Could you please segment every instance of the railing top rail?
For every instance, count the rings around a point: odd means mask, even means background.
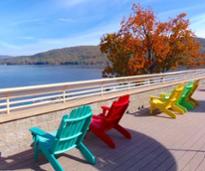
[[[202,71],[205,69],[199,69],[195,70],[191,70],[179,71],[163,73],[151,74],[140,75],[134,76],[123,77],[111,78],[97,79],[85,81],[79,81],[69,82],[50,84],[39,85],[29,86],[20,87],[10,88],[4,88],[0,89],[0,94],[2,94],[14,92],[29,91],[34,90],[32,91],[39,90],[39,91],[42,90],[51,89],[55,91],[56,90],[62,90],[71,87],[79,85],[83,86],[84,85],[96,85],[110,83],[123,81],[127,81],[137,79],[142,79],[158,77],[162,76],[166,76],[182,74],[189,73],[193,73],[193,71]]]

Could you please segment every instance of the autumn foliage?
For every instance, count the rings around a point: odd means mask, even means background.
[[[161,72],[165,72],[171,69],[174,69],[178,67],[187,67],[185,68],[193,67],[196,65],[201,64],[201,60],[196,58],[200,58],[200,46],[196,39],[194,34],[189,28],[189,21],[186,17],[185,13],[180,14],[174,18],[166,22],[162,22],[158,21],[152,10],[146,9],[143,8],[139,5],[134,4],[132,10],[133,11],[129,18],[122,21],[120,30],[116,33],[106,34],[101,40],[100,48],[102,52],[106,54],[110,62],[104,70],[104,76],[123,76],[139,74]]]

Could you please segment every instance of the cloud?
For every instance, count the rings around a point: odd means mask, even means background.
[[[0,41],[0,54],[9,55],[29,55],[40,52],[45,51],[52,49],[74,46],[83,45],[97,45],[100,43],[100,39],[104,34],[113,32],[118,31],[120,22],[123,16],[128,16],[130,10],[123,8],[119,13],[119,11],[115,14],[109,15],[105,13],[106,9],[100,10],[106,3],[113,4],[109,7],[114,7],[117,5],[119,5],[119,0],[112,0],[114,1],[106,0],[100,0],[96,1],[92,0],[57,0],[63,8],[67,8],[79,6],[84,10],[88,10],[87,6],[92,2],[96,8],[95,8],[100,14],[86,16],[78,14],[77,17],[78,21],[74,19],[76,18],[68,17],[63,13],[57,16],[53,21],[63,22],[59,24],[62,28],[64,24],[76,22],[84,23],[88,23],[90,26],[84,29],[86,30],[80,29],[80,31],[76,29],[76,33],[68,33],[72,35],[61,38],[53,38],[49,37],[45,38],[36,38],[41,35],[32,35],[32,32],[28,32],[28,35],[17,37],[17,39],[21,39],[26,41],[19,43],[14,44],[7,41]],[[191,18],[191,28],[196,32],[197,36],[205,37],[205,31],[202,29],[205,28],[205,14],[202,14]],[[184,11],[189,11],[199,9],[201,5],[196,5],[194,6],[186,7],[177,9],[173,9],[168,11],[162,11],[158,16],[165,18],[172,16]],[[31,23],[33,24],[44,21],[51,21],[45,18],[35,18],[20,20],[18,20],[12,23],[14,25],[18,25]],[[120,3],[124,8],[126,3],[134,2],[134,0],[122,0]],[[161,0],[146,0],[143,3],[159,1]],[[90,25],[91,21],[95,23]],[[42,37],[48,35],[45,33]],[[73,10],[66,10],[70,12]],[[65,9],[61,9],[62,12]],[[110,16],[106,18],[106,15]],[[23,33],[17,35],[22,35]],[[62,34],[61,36],[66,34]],[[16,42],[20,42],[19,40]],[[49,34],[49,28],[48,31]]]
[[[115,20],[111,22],[106,24],[102,24],[87,31],[74,35],[63,38],[59,38],[53,39],[54,38],[40,39],[35,39],[34,43],[25,44],[21,45],[16,45],[11,43],[5,42],[0,42],[0,54],[9,55],[15,55],[13,56],[20,55],[29,55],[44,51],[45,51],[58,48],[74,46],[83,45],[97,45],[100,43],[100,39],[103,35],[104,34],[112,32],[118,31],[120,22],[116,19]],[[26,37],[20,37],[22,38],[29,39],[34,37],[24,36]]]
[[[173,9],[166,11],[159,12],[158,15],[159,17],[165,19],[169,18],[173,18],[174,17],[180,13],[184,13],[183,12],[187,13],[191,11],[203,8],[205,7],[200,4],[201,5],[196,4],[198,5],[184,7],[182,8]]]
[[[47,34],[43,34],[38,35],[32,34],[34,32],[28,32],[27,36],[25,32],[18,33],[22,36],[16,37],[18,39],[22,39],[22,41],[18,40],[16,42],[12,39],[5,39],[5,42],[0,43],[0,54],[11,55],[29,55],[34,54],[40,52],[58,48],[74,46],[83,45],[97,45],[100,43],[100,39],[104,34],[112,32],[118,31],[121,20],[125,12],[121,12],[109,17],[105,19],[105,13],[100,14],[92,15],[88,17],[83,15],[79,15],[77,22],[86,22],[87,26],[83,28],[85,29],[77,28],[75,32],[69,33],[63,33],[60,38],[52,38],[52,34],[48,34],[49,36],[46,37]],[[63,16],[61,16],[66,14],[63,13],[55,18],[55,21],[61,22],[66,24],[70,22],[76,22],[74,18]],[[15,23],[15,24],[28,23],[34,22],[47,21],[45,18],[41,20],[37,18],[36,19],[26,20],[22,20]],[[79,3],[88,2],[88,0],[78,0],[74,3]],[[58,29],[64,31],[60,24]],[[51,32],[48,27],[48,33]],[[73,4],[71,1],[67,2]],[[125,2],[126,0],[122,0]],[[64,36],[64,38],[61,37]]]
[[[195,33],[198,37],[200,37],[205,38],[205,28],[204,30],[205,26],[205,13],[204,13],[197,15],[193,17],[190,19],[191,23],[191,28]]]
[[[71,18],[67,18],[61,17],[63,18],[58,18],[58,21],[64,22],[68,22],[68,23],[77,21]]]
[[[203,29],[199,29],[195,31],[196,36],[201,38],[205,38],[205,30]]]
[[[21,49],[20,48],[19,46],[12,44],[9,43],[4,41],[0,41],[0,47],[3,48],[17,50]]]
[[[168,18],[172,18],[176,16],[178,14],[184,12],[188,13],[189,16],[193,15],[190,19],[190,27],[194,33],[195,33],[197,37],[200,37],[205,38],[205,13],[198,14],[198,15],[196,14],[199,10],[204,8],[204,5],[198,4],[197,5],[189,6],[182,8],[174,9],[158,13],[158,17],[159,15],[160,19],[167,20]]]
[[[197,15],[191,18],[190,20],[192,24],[192,25],[196,25],[205,24],[205,13],[202,14],[198,15]]]
[[[28,19],[18,20],[14,22],[11,23],[12,26],[15,26],[24,24],[33,23],[31,24],[35,23],[38,23],[42,21],[43,20],[38,18],[34,18],[32,19]]]
[[[90,0],[58,0],[58,3],[61,3],[62,6],[67,7],[73,7],[80,4],[88,2]]]
[[[32,36],[21,36],[16,38],[19,38],[17,39],[30,40],[34,40],[36,38]]]

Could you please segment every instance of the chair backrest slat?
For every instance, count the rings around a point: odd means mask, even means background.
[[[201,80],[197,80],[193,81],[193,86],[189,95],[190,98],[194,93],[197,88],[198,88],[199,84],[199,81]]]
[[[167,106],[170,105],[174,104],[172,103],[176,103],[176,102],[179,98],[181,95],[184,88],[184,84],[181,84],[177,85],[177,86],[172,92],[169,98],[166,103]]]
[[[54,154],[58,154],[68,150],[70,148],[74,147],[81,141],[82,141],[86,133],[90,123],[92,115],[92,112],[90,106],[82,106],[82,107],[75,109],[71,111],[70,115],[64,115],[61,121],[61,123],[57,132],[53,145],[51,149]]]
[[[181,95],[182,98],[181,99],[187,98],[190,94],[192,89],[193,89],[193,81],[189,82],[185,85],[184,91],[183,89],[182,96]]]

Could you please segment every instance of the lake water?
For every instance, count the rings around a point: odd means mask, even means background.
[[[0,65],[0,88],[17,87],[21,86],[36,85],[43,84],[56,83],[74,81],[98,79],[102,77],[102,69],[90,68],[79,67],[75,67],[67,65],[61,66],[37,65],[10,65],[8,66],[4,65]]]

